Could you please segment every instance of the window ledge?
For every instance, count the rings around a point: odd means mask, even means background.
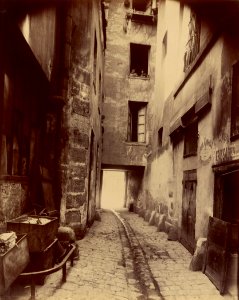
[[[149,75],[145,76],[140,76],[136,75],[138,76],[130,75],[127,77],[130,79],[135,79],[146,80],[150,80],[150,76]]]
[[[139,146],[147,146],[147,143],[145,142],[138,142],[128,141],[124,141],[124,143],[128,145]]]
[[[185,154],[184,153],[183,158],[193,157],[191,156],[197,156],[197,153],[191,153],[187,154]]]

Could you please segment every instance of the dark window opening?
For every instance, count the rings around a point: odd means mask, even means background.
[[[147,77],[148,75],[148,62],[149,50],[150,46],[146,45],[137,44],[131,43],[130,46],[130,75],[132,76],[139,77]]]
[[[184,142],[184,157],[193,156],[193,155],[197,155],[198,134],[198,123],[195,121],[187,126],[185,129]]]
[[[239,62],[238,62],[233,66],[232,81],[232,94],[231,113],[231,138],[235,138],[234,139],[239,137]]]
[[[239,231],[239,204],[238,199],[239,189],[238,185],[239,175],[239,171],[238,167],[228,165],[224,167],[223,173],[217,171],[221,168],[216,169],[215,179],[214,194],[214,201],[213,216],[226,222],[231,223],[231,232],[229,238],[229,249],[231,253],[238,253],[239,245],[238,233]]]
[[[162,143],[163,131],[163,127],[161,127],[158,131],[158,146],[161,147],[162,147]]]
[[[225,221],[239,224],[239,204],[238,197],[239,191],[238,187],[239,177],[239,171],[235,172],[231,172],[233,173],[224,176],[224,182],[223,197],[224,201],[223,202],[222,215],[222,219]]]
[[[188,25],[189,29],[189,37],[188,41],[186,45],[186,51],[184,57],[184,71],[188,71],[187,70],[195,59],[199,51],[200,45],[200,27],[201,27],[199,18],[196,14],[195,12],[191,12],[190,21]]]
[[[129,101],[129,106],[128,127],[128,136],[127,140],[129,141],[136,142],[145,143],[146,137],[146,106],[147,104],[143,102],[137,102]]]
[[[151,4],[151,1],[147,0],[133,0],[132,3],[132,7],[134,10],[141,11],[145,12],[150,4]]]

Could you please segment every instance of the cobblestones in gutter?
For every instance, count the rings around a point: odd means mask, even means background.
[[[128,255],[124,253],[124,257],[126,265],[126,268],[129,267],[130,273],[134,273],[138,280],[140,285],[141,290],[143,297],[139,299],[145,300],[163,299],[163,296],[161,295],[159,286],[157,282],[154,278],[151,271],[144,252],[133,230],[127,221],[121,217],[119,213],[113,211],[113,212],[119,221],[124,231],[124,235],[121,228],[120,230],[121,239],[124,245],[126,236],[128,244],[129,245],[131,254],[133,261],[133,267],[130,259],[130,265],[127,259]]]

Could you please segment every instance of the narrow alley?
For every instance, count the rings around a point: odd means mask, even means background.
[[[36,300],[89,300],[143,300],[148,299],[183,300],[203,299],[201,300],[237,299],[227,295],[221,296],[219,292],[206,276],[200,272],[194,272],[187,269],[190,263],[191,255],[179,242],[168,241],[165,233],[157,231],[156,226],[151,226],[136,214],[123,209],[116,212],[105,210],[101,210],[101,220],[95,222],[82,240],[78,241],[80,252],[79,260],[75,260],[73,267],[67,266],[67,279],[65,283],[61,283],[61,270],[47,277],[44,285],[36,285]],[[5,299],[12,300],[25,300],[30,298],[30,286],[14,284]]]
[[[239,0],[0,0],[0,299],[13,300],[112,300],[185,300],[237,299],[239,295],[239,20]]]

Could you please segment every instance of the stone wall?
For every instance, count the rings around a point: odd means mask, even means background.
[[[150,113],[147,109],[148,118],[146,124],[146,138],[145,143],[131,142],[127,135],[129,123],[129,101],[134,101],[143,102],[146,104],[152,101],[154,84],[155,49],[156,47],[156,23],[145,24],[144,22],[134,22],[130,20],[127,21],[126,15],[129,11],[129,8],[124,6],[124,1],[111,0],[109,4],[109,8],[107,32],[107,42],[105,72],[105,96],[103,108],[103,113],[105,117],[103,121],[104,131],[103,156],[102,160],[104,164],[112,165],[133,166],[146,166],[148,149],[146,144],[149,143],[151,132]],[[130,77],[130,43],[142,44],[150,46],[148,61],[148,78]]]
[[[94,220],[96,203],[96,199],[99,195],[100,168],[101,132],[101,119],[102,83],[99,78],[103,73],[103,42],[101,38],[100,15],[100,5],[99,1],[74,1],[72,9],[68,11],[67,18],[68,29],[67,34],[66,48],[70,48],[67,53],[69,58],[68,73],[69,78],[68,83],[67,104],[64,109],[63,125],[63,129],[66,134],[67,138],[64,149],[62,153],[62,189],[61,212],[61,222],[65,225],[71,226],[75,231],[78,237],[82,237],[88,224],[89,226]],[[94,53],[94,49],[97,49],[97,54]],[[95,71],[96,77],[92,76]]]
[[[6,99],[0,102],[2,118],[3,110],[10,111],[16,109],[10,106],[12,102],[12,85],[7,84],[14,78],[15,95],[19,95],[19,103],[17,109],[25,111],[22,115],[28,116],[28,123],[24,121],[22,125],[11,123],[11,118],[7,119],[0,127],[0,132],[7,136],[12,129],[25,138],[25,134],[29,134],[29,173],[16,173],[14,178],[6,176],[7,154],[6,137],[1,138],[1,174],[0,207],[3,213],[3,217],[12,218],[30,210],[35,205],[42,207],[46,207],[46,200],[50,200],[51,208],[60,210],[60,222],[64,225],[68,225],[75,229],[78,238],[82,237],[87,225],[93,224],[97,200],[99,205],[101,154],[102,145],[101,121],[103,89],[104,57],[104,37],[103,30],[104,22],[101,1],[96,0],[86,1],[73,0],[55,2],[51,4],[39,3],[35,6],[24,2],[21,7],[21,17],[18,13],[20,2],[11,7],[14,19],[10,18],[11,13],[7,14],[11,39],[7,39],[6,53],[7,59],[2,56],[3,52],[1,47],[0,59],[11,63],[6,64],[8,78],[0,71],[1,88],[0,92]],[[1,43],[6,36],[1,32]],[[2,88],[2,81],[4,86],[5,92]],[[14,149],[16,153],[17,145]]]

